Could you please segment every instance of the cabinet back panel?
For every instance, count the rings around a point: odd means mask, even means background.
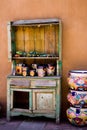
[[[48,53],[53,53],[54,55],[55,51],[55,30],[54,26],[49,26],[49,25],[45,27],[45,52]]]
[[[58,38],[59,34],[58,35],[59,31],[59,27],[57,26],[55,26],[55,35],[56,33],[55,38],[55,54],[58,54],[59,52],[58,48],[59,44],[58,42],[59,40],[59,36]]]
[[[19,92],[15,91],[17,92],[14,91],[13,97],[14,95],[13,100],[14,98],[13,103],[13,107],[16,108],[29,109],[29,93],[27,92]],[[22,97],[22,101],[21,99]]]
[[[34,46],[35,42],[34,37],[34,29],[31,27],[25,27],[25,35],[24,33],[25,37],[25,51],[28,52],[34,50]]]
[[[44,52],[44,27],[36,27],[35,30],[35,50],[40,52]]]
[[[17,50],[24,51],[24,32],[23,27],[18,27],[16,30],[15,38],[16,44],[16,50],[19,51]]]
[[[30,51],[34,51],[34,50],[36,51],[48,53],[58,54],[58,30],[59,32],[58,27],[58,25],[47,25],[43,26],[40,25],[36,26],[32,26],[34,27],[30,26],[32,27],[28,26],[18,26],[16,27],[15,36],[16,50],[24,51],[28,52]]]

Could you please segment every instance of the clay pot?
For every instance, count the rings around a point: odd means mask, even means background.
[[[87,125],[87,108],[79,108],[69,107],[71,108],[67,109],[66,113],[69,121],[71,121],[69,122],[75,125],[80,126]]]
[[[77,90],[82,90],[80,91],[85,90],[87,91],[87,71],[83,70],[71,70],[70,72],[69,70],[68,82],[70,89]]]
[[[87,106],[87,92],[85,91],[80,91],[70,90],[69,95],[68,93],[67,98],[70,104],[75,107],[80,107],[83,108],[81,107],[86,108]]]

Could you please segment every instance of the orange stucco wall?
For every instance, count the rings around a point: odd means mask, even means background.
[[[8,53],[7,34],[7,22],[21,19],[26,19],[45,18],[49,18],[56,17],[61,19],[62,21],[63,26],[62,39],[62,50],[63,62],[63,66],[62,89],[62,97],[61,114],[62,116],[61,117],[65,118],[66,116],[65,112],[68,106],[68,102],[67,101],[66,96],[68,92],[67,77],[68,71],[72,69],[85,69],[87,70],[87,25],[87,0],[4,0],[0,1],[0,102],[2,105],[4,116],[6,113],[6,98],[7,94],[6,93],[7,89],[6,82],[6,76],[10,73],[11,69],[11,64],[12,63],[8,62]]]

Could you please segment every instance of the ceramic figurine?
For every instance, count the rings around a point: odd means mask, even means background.
[[[47,71],[47,75],[50,76],[54,76],[55,70],[55,66],[51,64],[48,64]]]

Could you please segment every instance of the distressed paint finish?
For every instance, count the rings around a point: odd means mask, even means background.
[[[60,112],[61,108],[61,78],[59,81],[58,79],[56,83],[57,83],[56,87],[57,85],[56,94],[56,123],[59,123],[60,121],[60,114],[61,110]]]
[[[55,111],[55,89],[52,90],[51,88],[50,90],[46,88],[47,89],[42,90],[44,89],[38,89],[40,90],[36,89],[34,90],[33,93],[33,110],[40,111],[42,114],[43,110],[44,112],[49,111]]]
[[[57,77],[52,79],[52,77],[48,78],[40,78],[40,79],[42,82],[42,84],[40,86],[36,87],[37,85],[37,79],[39,82],[39,79],[33,77],[27,77],[27,78],[22,76],[21,78],[16,76],[17,77],[12,76],[8,76],[7,81],[7,97],[8,95],[7,102],[7,120],[10,120],[10,117],[13,116],[23,115],[28,116],[34,117],[37,116],[43,116],[53,118],[55,118],[57,123],[60,123],[58,122],[60,119],[60,86],[60,81],[61,77]],[[15,92],[29,92],[29,109],[18,108],[14,108],[13,105],[13,101],[15,100],[13,94]],[[27,84],[20,83],[18,82],[25,81],[28,83],[30,83],[28,87]],[[43,84],[46,80],[47,83],[48,80],[48,87],[47,84]],[[53,80],[53,86],[50,84]],[[19,84],[21,86],[16,86]],[[42,85],[42,88],[41,86]]]
[[[11,96],[10,95],[10,87],[9,83],[10,85],[10,80],[7,80],[7,119],[9,122],[10,118],[10,106],[11,108],[10,103],[11,105],[10,100]]]
[[[62,23],[60,19],[59,21],[59,26],[58,39],[58,45],[57,43],[58,47],[59,57],[60,62],[62,59],[62,43],[61,45],[62,41]]]
[[[13,64],[12,69],[15,68],[17,63],[20,63],[24,61],[29,65],[31,65],[31,63],[37,63],[42,64],[40,63],[46,64],[51,63],[55,63],[56,73],[54,76],[48,76],[42,77],[36,76],[32,77],[28,76],[22,77],[24,76],[10,75],[7,78],[7,91],[8,95],[7,106],[7,120],[10,120],[10,117],[13,116],[22,115],[34,117],[37,116],[43,116],[47,117],[54,118],[56,119],[56,123],[59,123],[60,119],[60,100],[61,92],[60,94],[61,84],[60,85],[61,77],[60,75],[61,73],[61,68],[60,64],[61,60],[61,23],[59,19],[37,19],[35,20],[23,20],[14,22],[10,22],[12,23],[11,29],[16,31],[11,32],[14,38],[9,38],[10,41],[11,39],[11,44],[9,41],[9,45],[10,43],[12,47],[8,51],[12,49],[12,59]],[[38,51],[44,53],[50,54],[54,54],[56,56],[52,57],[48,57],[50,56],[44,57],[15,57],[13,53],[19,50],[20,51],[24,51],[28,52],[32,50],[33,51]],[[28,92],[28,99],[25,100],[24,105],[29,106],[25,108],[20,104],[23,103],[24,98],[19,96],[18,103],[16,100],[18,99],[13,95],[18,92],[26,94],[26,96]],[[12,48],[16,50],[14,51]],[[27,102],[26,100],[28,100],[28,104]],[[16,104],[19,103],[18,105]]]
[[[10,62],[12,58],[12,54],[11,41],[11,22],[8,22],[7,26],[8,36],[8,59]]]

